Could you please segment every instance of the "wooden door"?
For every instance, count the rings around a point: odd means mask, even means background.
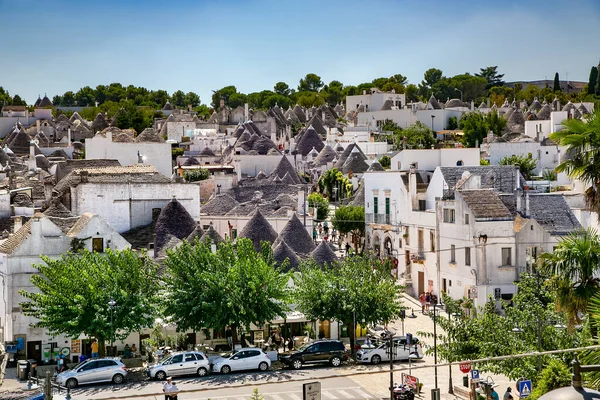
[[[418,271],[418,295],[419,295],[425,291],[424,286],[424,272],[422,271]]]
[[[42,359],[42,342],[40,341],[28,341],[27,344],[27,358],[29,359],[33,359],[37,360],[38,363],[41,363]]]

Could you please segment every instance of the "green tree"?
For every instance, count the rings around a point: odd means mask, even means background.
[[[27,105],[26,101],[22,99],[19,95],[15,95],[12,99],[12,105],[19,106],[27,106]]]
[[[307,91],[312,92],[318,92],[324,85],[321,79],[321,77],[313,73],[309,73],[304,78],[300,79],[298,90],[299,92],[303,92]]]
[[[366,255],[347,258],[336,264],[322,267],[311,261],[303,263],[300,268],[300,274],[294,275],[295,290],[293,296],[299,310],[312,320],[339,320],[347,327],[350,338],[350,345],[354,355],[355,330],[355,321],[363,321],[362,325],[366,326],[377,323],[384,324],[397,318],[400,313],[401,305],[398,299],[403,290],[401,286],[397,285],[391,274],[392,265],[389,259],[384,260]]]
[[[351,196],[353,188],[352,184],[349,181],[343,174],[343,173],[335,168],[332,168],[323,173],[319,179],[318,186],[321,193],[326,194],[328,198],[338,201],[338,199],[333,197],[341,199]],[[335,187],[337,190],[333,191]]]
[[[383,155],[383,156],[379,158],[379,162],[384,169],[390,169],[391,165],[391,159],[389,156],[385,155]]]
[[[277,94],[284,96],[289,96],[291,92],[290,88],[288,84],[284,82],[277,82],[274,87],[274,92]]]
[[[323,88],[322,93],[326,94],[327,102],[330,106],[334,106],[339,103],[343,101],[344,97],[344,86],[341,82],[334,80],[327,85]]]
[[[329,201],[323,197],[320,193],[314,192],[308,196],[308,206],[312,208],[314,207],[317,208],[317,220],[322,221],[326,220],[328,216],[329,212]]]
[[[200,105],[200,99],[199,95],[193,92],[189,92],[185,94],[184,100],[185,106],[190,105],[193,107],[196,107]]]
[[[313,106],[318,107],[325,104],[325,99],[321,93],[313,92],[298,92],[297,103],[300,105],[309,108]]]
[[[572,381],[570,368],[562,361],[555,359],[551,359],[542,371],[536,384],[532,391],[530,399],[534,400],[551,391],[563,387],[570,386]]]
[[[541,254],[542,267],[545,272],[552,275],[552,283],[556,291],[556,304],[559,309],[567,314],[570,328],[581,321],[581,316],[587,313],[588,304],[593,296],[599,293],[600,283],[598,276],[600,269],[600,239],[597,232],[592,228],[570,233],[559,241],[553,252]]]
[[[486,114],[485,115],[478,111],[473,112],[465,113],[461,118],[458,127],[464,131],[464,134],[462,140],[463,144],[468,147],[476,147],[476,145],[481,144],[483,140],[487,135],[488,130],[499,136],[506,125],[506,120],[498,115],[496,111]]]
[[[218,245],[216,252],[211,251],[211,242],[200,243],[196,241],[192,244],[185,242],[179,247],[169,252],[165,261],[166,269],[165,282],[166,293],[164,301],[166,315],[171,316],[180,331],[191,329],[198,332],[203,328],[223,329],[227,324],[232,327],[234,342],[237,342],[236,330],[240,327],[248,331],[251,324],[261,325],[275,318],[283,316],[287,309],[289,275],[281,272],[276,266],[268,243],[263,243],[262,252],[256,252],[250,239],[237,238],[235,246],[229,241]]]
[[[566,146],[568,156],[556,169],[557,172],[563,172],[569,175],[573,179],[578,179],[588,187],[585,193],[586,202],[589,209],[596,212],[600,212],[600,121],[599,111],[596,111],[588,117],[587,121],[575,119],[569,119],[562,121],[564,129],[551,134],[550,138],[561,146]]]
[[[238,92],[235,86],[231,85],[232,86],[227,86],[213,92],[211,99],[211,105],[213,109],[219,109],[220,105],[220,100],[223,99],[225,103],[225,105],[229,105],[229,98],[234,94]]]
[[[525,176],[525,179],[530,180],[534,169],[537,168],[537,160],[532,157],[531,152],[527,156],[523,155],[516,155],[506,156],[500,160],[499,165],[510,165],[517,166],[522,174]]]
[[[70,253],[55,260],[42,256],[43,264],[33,265],[40,274],[32,275],[31,280],[38,292],[29,292],[23,289],[18,292],[29,300],[20,304],[25,315],[34,317],[38,320],[35,325],[46,330],[52,336],[63,334],[75,338],[83,334],[97,338],[101,345],[100,349],[103,354],[105,340],[111,339],[124,340],[131,333],[153,325],[154,319],[158,312],[157,305],[160,286],[156,278],[159,268],[144,255],[139,255],[130,249],[121,251],[108,250],[103,254],[85,250],[76,254]],[[108,304],[111,298],[117,303],[111,310]]]
[[[433,85],[439,82],[443,77],[442,71],[436,68],[432,68],[427,70],[424,74],[424,78],[419,85],[419,93],[425,101],[430,96]]]
[[[176,90],[171,96],[170,100],[172,104],[176,106],[181,108],[186,106],[185,97],[185,93],[180,90]]]
[[[557,92],[562,91],[560,84],[559,76],[558,72],[556,72],[554,77],[554,81],[553,88],[554,92]]]
[[[427,126],[418,121],[417,122],[401,130],[401,139],[397,136],[400,140],[404,140],[405,137],[408,148],[415,148],[428,149],[435,144],[436,140],[433,132],[430,127]],[[402,144],[397,142],[398,149]]]
[[[405,86],[405,91],[406,101],[409,102],[413,102],[418,101],[418,96],[419,90],[417,86],[413,84],[409,84]]]
[[[497,86],[504,86],[505,82],[501,79],[504,77],[504,74],[499,74],[497,70],[498,66],[491,66],[484,68],[480,68],[480,73],[474,74],[479,77],[485,78],[487,83],[486,86],[486,90],[488,90],[492,87]]]
[[[454,76],[448,79],[448,84],[453,91],[449,96],[451,98],[456,98],[460,94],[464,102],[477,101],[484,98],[486,93],[486,88],[487,82],[485,78],[466,73]],[[458,89],[462,92],[462,94],[458,93]]]
[[[592,66],[590,72],[587,90],[588,95],[589,94],[596,94],[596,90],[595,92],[597,82],[598,80],[598,69],[596,66]]]
[[[77,91],[75,94],[75,101],[77,106],[86,107],[95,106],[95,90],[88,86],[85,86]]]
[[[342,234],[352,234],[352,240],[356,253],[358,253],[361,240],[364,236],[365,232],[365,211],[363,206],[340,206],[335,212],[332,222],[333,227]]]

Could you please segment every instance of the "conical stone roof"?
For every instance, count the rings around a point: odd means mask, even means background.
[[[252,217],[242,230],[239,236],[241,238],[247,238],[251,240],[257,253],[261,250],[261,242],[266,241],[271,245],[277,238],[277,233],[262,214],[258,208],[256,210]]]
[[[307,124],[308,126],[312,126],[315,130],[321,137],[322,138],[326,137],[327,131],[327,129],[325,128],[322,120],[318,113],[314,115],[313,115],[311,119],[309,120]]]
[[[508,120],[507,125],[508,130],[509,128],[509,132],[513,132],[524,133],[524,126],[525,120],[523,115],[519,110],[515,110],[511,115]]]
[[[200,156],[210,156],[214,157],[215,155],[215,154],[210,147],[206,146],[207,147],[204,147],[200,153]]]
[[[162,209],[162,210],[156,222],[155,229],[155,233],[156,237],[155,242],[155,254],[158,254],[169,240],[169,234],[181,240],[187,238],[196,228],[196,223],[192,217],[181,203],[174,198]]]
[[[77,217],[69,210],[57,199],[55,199],[50,206],[43,213],[46,217],[66,218],[70,218]]]
[[[103,113],[98,113],[94,119],[91,126],[93,132],[99,132],[107,128],[109,125]]]
[[[189,157],[183,164],[183,166],[194,166],[201,165],[199,161],[194,157]]]
[[[377,159],[374,159],[367,171],[367,172],[384,171],[386,171],[385,170]]]
[[[369,169],[369,165],[365,161],[356,146],[349,155],[341,169],[342,173],[346,174],[351,172],[354,173],[361,173],[365,172]]]
[[[542,109],[542,105],[536,97],[530,106],[529,105],[529,110],[536,112],[537,112]]]
[[[328,144],[326,144],[313,161],[315,165],[319,166],[320,165],[325,165],[328,163],[333,161],[337,156],[337,154],[335,150]]]
[[[279,268],[288,260],[289,266],[288,270],[298,270],[300,260],[298,256],[294,252],[286,243],[285,241],[279,241],[278,243],[273,245],[273,257]]]
[[[356,144],[357,143],[352,143],[347,146],[339,157],[334,167],[338,169],[339,170],[341,170],[347,159],[351,153],[354,149],[356,147],[362,156],[365,161],[367,158]]]
[[[282,179],[281,182],[288,185],[292,185],[296,184],[293,179],[290,175],[290,174],[286,172],[286,173]]]
[[[296,104],[293,110],[293,111],[296,115],[298,119],[301,123],[305,123],[307,121],[305,112],[304,111],[298,104]]]
[[[295,213],[294,213],[279,235],[273,246],[277,246],[282,241],[286,242],[296,254],[304,255],[308,255],[316,248],[310,235],[307,231],[304,226]]]
[[[220,234],[214,229],[215,228],[211,225],[200,239],[199,241],[202,243],[206,241],[208,239],[210,239],[212,243],[216,244],[221,243],[226,241],[220,236]]]
[[[200,224],[197,224],[197,226],[195,230],[191,233],[190,234],[186,239],[189,243],[195,243],[193,242],[197,239],[200,240],[205,233]]]
[[[298,184],[302,183],[295,169],[289,161],[285,155],[283,155],[280,161],[275,169],[270,176],[275,177],[276,175],[280,179],[284,177],[287,172],[297,185]]]
[[[322,266],[322,265],[327,264],[331,264],[337,260],[337,257],[334,252],[326,241],[322,241],[311,254],[311,258],[318,264]]]
[[[296,150],[297,154],[301,154],[303,156],[307,156],[311,151],[314,147],[319,153],[324,147],[323,138],[319,135],[311,124],[306,130],[299,141],[296,146]]]
[[[547,104],[544,104],[540,110],[536,115],[539,121],[540,120],[549,120],[552,112],[552,106],[546,103]]]
[[[160,143],[164,143],[164,139],[152,128],[145,128],[140,134],[135,137],[135,142],[147,142]]]

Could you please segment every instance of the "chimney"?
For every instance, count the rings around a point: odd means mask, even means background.
[[[16,233],[22,226],[22,218],[21,216],[17,216],[14,218],[13,229],[13,233]]]
[[[29,148],[29,154],[30,160],[36,161],[35,160],[35,143],[34,141],[30,141]]]
[[[34,217],[32,218],[31,229],[31,235],[34,237],[39,237],[42,235],[41,222],[39,217]]]
[[[516,207],[516,211],[520,213],[523,212],[522,207],[522,198],[523,194],[521,190],[522,189],[517,189],[515,193]]]
[[[326,114],[324,110],[322,113],[322,121],[324,122],[326,119]]]
[[[245,121],[249,121],[249,107],[248,103],[245,103],[244,106],[244,115]]]
[[[410,164],[409,175],[409,189],[411,200],[412,208],[413,210],[418,209],[417,188],[417,173],[414,164]]]
[[[529,190],[527,187],[525,190],[525,208],[524,212],[526,217],[530,217],[530,199]]]
[[[38,118],[36,121],[36,129],[37,133],[40,133],[40,121]]]
[[[188,112],[190,112],[194,109],[193,108],[192,104],[188,104],[187,106],[188,110]]]
[[[69,127],[68,131],[68,135],[67,138],[68,138],[67,142],[67,146],[71,146],[72,142],[71,130]]]
[[[222,97],[220,100],[220,108],[224,107],[225,105],[225,101]]]

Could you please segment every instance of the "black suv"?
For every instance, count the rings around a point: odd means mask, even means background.
[[[296,351],[288,353],[280,354],[279,359],[281,362],[295,369],[300,369],[303,364],[328,363],[335,367],[340,366],[342,362],[348,360],[348,353],[344,344],[338,340],[319,340],[305,344]]]

